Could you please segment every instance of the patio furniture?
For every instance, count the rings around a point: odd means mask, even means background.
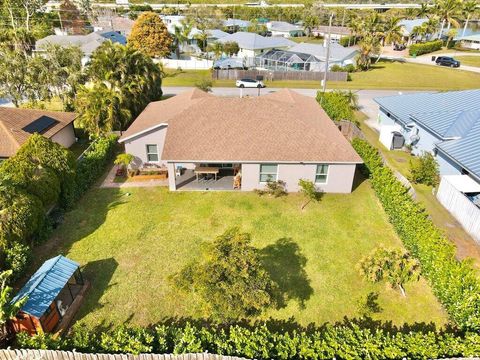
[[[216,180],[217,182],[217,177],[219,172],[219,168],[217,167],[201,167],[197,166],[194,171],[194,172],[196,176],[196,180],[199,181],[199,175],[214,175],[215,182]]]

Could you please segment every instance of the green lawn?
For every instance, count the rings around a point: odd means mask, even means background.
[[[323,38],[311,36],[312,37],[305,36],[301,36],[303,37],[294,37],[288,38],[291,40],[295,42],[299,43],[306,42],[304,43],[322,44],[324,43],[324,39]]]
[[[143,325],[173,317],[198,318],[202,316],[195,306],[197,300],[194,295],[184,295],[174,290],[167,280],[168,276],[199,255],[201,242],[210,240],[230,226],[237,226],[252,234],[254,245],[259,248],[273,277],[278,280],[281,289],[290,299],[284,308],[269,311],[261,318],[292,319],[302,324],[333,322],[358,315],[357,301],[370,292],[377,292],[381,312],[373,316],[377,319],[392,320],[395,324],[419,322],[446,324],[446,315],[424,280],[407,285],[407,297],[403,298],[397,290],[390,289],[384,284],[370,284],[362,280],[355,267],[359,260],[379,244],[391,247],[401,245],[371,189],[366,180],[351,194],[328,194],[317,204],[310,204],[303,213],[300,209],[302,198],[296,193],[277,199],[259,196],[253,193],[225,192],[169,192],[164,188],[98,189],[90,190],[74,210],[66,214],[64,223],[55,230],[50,241],[36,251],[36,265],[48,257],[62,253],[84,265],[85,277],[91,281],[92,287],[78,317],[89,325],[127,322]]]
[[[478,88],[480,81],[480,74],[471,72],[419,64],[392,62],[380,62],[373,66],[371,70],[364,72],[358,72],[351,74],[352,81],[344,82],[328,82],[328,88],[341,89],[384,89],[407,90],[448,90],[469,89]],[[187,70],[173,77],[168,77],[163,80],[163,86],[194,86],[197,81],[204,77],[210,77],[210,70]],[[320,88],[319,81],[276,81],[272,82],[266,81],[265,84],[269,87],[308,88]],[[219,80],[214,82],[214,86],[219,87],[233,87],[236,83],[232,80]]]
[[[455,58],[460,61],[462,65],[472,66],[476,67],[480,67],[480,56],[475,56],[469,55],[471,56],[456,56]]]

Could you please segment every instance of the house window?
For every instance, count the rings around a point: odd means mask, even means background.
[[[329,166],[330,165],[324,164],[320,164],[319,166],[318,164],[316,170],[315,183],[321,184],[323,184],[327,183],[328,170]]]
[[[275,181],[277,180],[277,171],[278,165],[276,164],[261,164],[260,167],[260,182]]]
[[[158,162],[159,158],[158,159],[158,154],[157,145],[155,144],[148,144],[150,145],[146,145],[147,159],[148,162]]]

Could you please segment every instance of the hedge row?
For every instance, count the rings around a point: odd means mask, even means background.
[[[443,45],[443,41],[441,40],[434,40],[436,41],[424,42],[426,43],[412,44],[409,48],[409,55],[411,56],[415,55],[418,56],[436,51],[441,50]]]
[[[429,282],[436,296],[445,307],[450,317],[462,330],[480,331],[480,280],[477,276],[470,261],[458,261],[455,257],[455,247],[433,223],[424,209],[414,200],[410,196],[407,189],[398,181],[390,169],[384,165],[378,151],[364,140],[355,139],[352,143],[355,149],[363,159],[370,176],[372,185],[390,220],[407,249],[420,261],[423,275]]]
[[[397,330],[379,329],[371,330],[358,322],[346,322],[333,326],[328,324],[320,328],[301,329],[297,327],[292,330],[275,330],[264,324],[252,327],[237,325],[221,327],[202,326],[189,323],[183,324],[158,325],[150,328],[135,328],[122,326],[112,330],[93,332],[77,325],[66,338],[55,338],[51,335],[42,334],[31,337],[23,332],[17,336],[18,345],[23,348],[74,350],[85,353],[172,353],[176,354],[205,352],[256,359],[398,359],[406,358],[425,359],[464,357],[480,355],[480,334],[474,333],[456,334],[452,332],[437,332],[433,331],[421,332],[409,329]]]
[[[118,137],[117,135],[111,135],[97,139],[82,156],[78,163],[75,178],[76,189],[75,190],[76,198],[78,198],[93,185],[96,180],[103,174],[108,164],[114,155]]]

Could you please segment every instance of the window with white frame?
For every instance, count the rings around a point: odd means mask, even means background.
[[[157,145],[155,144],[148,144],[147,146],[146,144],[147,160],[149,162],[158,162],[159,159],[158,154]]]
[[[316,170],[315,183],[322,184],[328,183],[327,182],[328,171],[329,165],[325,164],[318,164]]]
[[[260,167],[260,182],[275,181],[277,180],[277,173],[278,165],[276,164],[261,164]]]

